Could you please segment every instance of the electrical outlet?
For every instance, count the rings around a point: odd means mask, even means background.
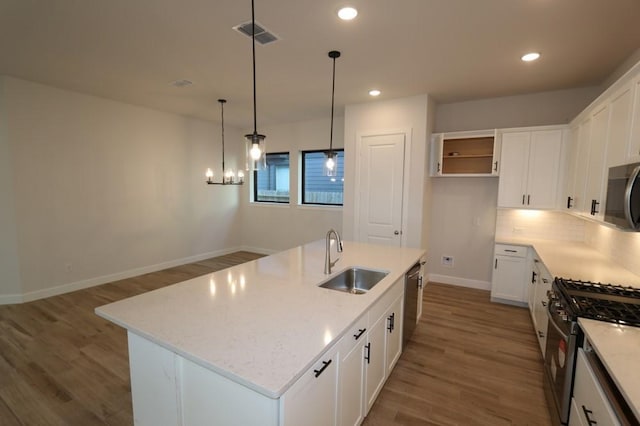
[[[451,256],[442,256],[442,258],[441,262],[443,266],[449,267],[453,267],[454,265],[454,258]]]
[[[523,234],[524,232],[524,228],[520,227],[514,227],[513,230],[513,234]]]

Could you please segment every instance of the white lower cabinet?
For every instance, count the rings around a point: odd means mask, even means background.
[[[337,346],[323,355],[321,359],[300,378],[281,398],[282,426],[297,426],[301,425],[316,426],[336,425],[337,404],[338,360],[338,350]]]
[[[595,425],[602,426],[614,426],[620,424],[615,415],[602,389],[598,383],[596,377],[587,360],[584,350],[581,347],[578,351],[575,374],[574,388],[569,421],[569,426]]]
[[[491,297],[491,301],[505,302],[524,306],[527,302],[527,274],[528,268],[527,253],[528,249],[523,246],[518,246],[497,244],[495,247],[494,266],[492,278]]]
[[[360,424],[374,403],[379,393],[401,354],[402,336],[402,319],[404,279],[400,279],[352,328],[341,340],[338,345],[340,349],[338,413],[338,424],[342,426],[351,426]]]
[[[545,352],[548,328],[548,317],[547,313],[548,307],[548,298],[547,293],[551,288],[553,279],[542,263],[538,259],[534,259],[534,272],[536,273],[533,285],[533,300],[531,300],[529,305],[535,332],[540,346],[541,352],[544,358]]]
[[[402,314],[404,295],[404,277],[402,277],[358,319],[340,341],[327,349],[308,370],[304,372],[280,398],[271,398],[197,364],[153,342],[128,332],[134,421],[137,426],[176,425],[215,425],[306,426],[357,425],[361,423],[371,407],[400,355],[402,339]]]

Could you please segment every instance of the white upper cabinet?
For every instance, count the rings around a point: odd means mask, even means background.
[[[563,139],[563,129],[548,129],[544,130],[520,131],[507,131],[501,134],[501,162],[498,201],[498,207],[552,209],[557,207],[559,173]]]
[[[499,171],[499,145],[496,144],[495,131],[480,131],[441,133],[432,135],[431,150],[431,176],[453,176],[458,177],[481,176],[497,176]]]
[[[640,162],[640,74],[632,81],[632,94],[633,102],[631,122],[631,133],[629,141],[627,155],[628,163],[636,162]]]
[[[609,125],[609,105],[605,104],[594,112],[591,118],[591,126],[589,142],[590,149],[588,165],[588,172],[586,175],[586,184],[585,201],[587,204],[582,208],[586,211],[593,217],[602,219],[604,214],[605,180],[605,159],[607,147],[607,140]]]
[[[579,140],[579,126],[575,126],[569,129],[568,145],[567,150],[567,166],[563,197],[561,200],[563,208],[568,211],[575,209],[576,176],[576,172],[578,160]]]
[[[577,155],[575,170],[573,199],[574,209],[577,212],[589,212],[589,204],[586,199],[585,193],[586,189],[586,183],[589,167],[590,143],[591,119],[588,118],[578,125],[578,131],[577,140],[578,146],[576,151]]]
[[[631,82],[613,95],[609,108],[610,112],[608,134],[607,159],[606,163],[607,167],[622,165],[628,162],[628,156],[631,128],[631,119],[633,96],[633,86]],[[605,175],[607,174],[605,169]]]

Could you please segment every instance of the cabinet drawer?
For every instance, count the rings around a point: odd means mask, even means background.
[[[368,328],[368,314],[364,313],[356,322],[347,332],[341,339],[339,345],[339,352],[341,356],[345,356],[350,353],[352,349],[356,346],[358,342],[366,339],[366,335]]]
[[[373,325],[385,312],[388,308],[399,295],[404,293],[404,283],[405,277],[403,276],[395,282],[389,290],[373,305],[369,311],[369,325]]]
[[[586,358],[585,352],[580,347],[578,354],[575,373],[574,392],[573,397],[575,401],[576,408],[581,418],[583,424],[596,424],[591,422],[597,422],[598,425],[620,425],[600,385],[598,384],[597,379]],[[579,424],[572,421],[571,424]]]
[[[495,246],[495,254],[498,255],[518,257],[526,257],[527,255],[528,248],[524,246],[512,245],[505,245],[499,244]]]

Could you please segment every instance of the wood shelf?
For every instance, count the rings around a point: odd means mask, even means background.
[[[494,142],[494,136],[487,137],[475,137],[451,139],[444,139],[442,146],[442,174],[492,174]],[[451,153],[457,153],[457,155],[451,155]]]

